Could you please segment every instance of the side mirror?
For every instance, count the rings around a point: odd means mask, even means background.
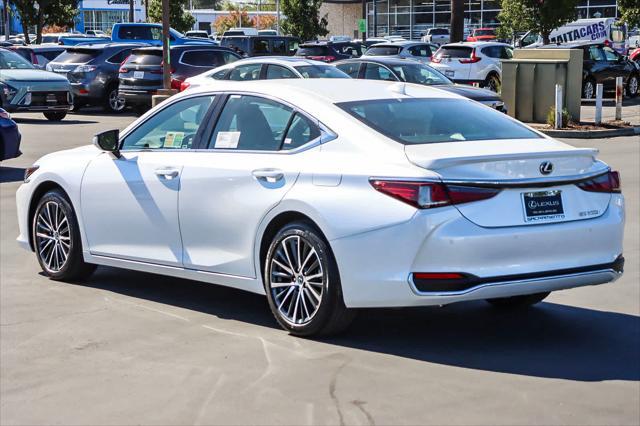
[[[95,146],[104,151],[113,153],[117,158],[120,158],[119,143],[119,129],[112,129],[114,130],[109,130],[96,134],[93,139],[93,142]]]

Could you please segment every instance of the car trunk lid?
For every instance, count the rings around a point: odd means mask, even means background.
[[[600,192],[588,192],[577,186],[582,181],[607,172],[608,168],[595,158],[597,150],[572,148],[550,139],[532,139],[506,143],[502,141],[482,141],[411,145],[406,146],[405,153],[412,163],[438,173],[444,182],[451,185],[489,187],[501,189],[497,195],[487,200],[457,205],[458,210],[469,220],[482,227],[498,227],[528,225],[588,219],[602,215],[608,206],[611,194]]]

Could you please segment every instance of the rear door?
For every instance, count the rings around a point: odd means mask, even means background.
[[[211,129],[206,149],[189,155],[185,162],[181,185],[179,211],[184,249],[184,266],[189,268],[242,277],[255,277],[258,266],[254,264],[255,237],[260,223],[268,211],[277,205],[294,184],[306,161],[315,154],[314,143],[319,142],[320,132],[315,122],[292,108],[277,101],[256,96],[240,95],[230,95],[215,124]]]

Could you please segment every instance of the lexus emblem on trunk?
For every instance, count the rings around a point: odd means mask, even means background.
[[[540,163],[539,169],[540,173],[544,175],[548,175],[548,174],[552,173],[553,169],[553,165],[551,162],[547,161]]]

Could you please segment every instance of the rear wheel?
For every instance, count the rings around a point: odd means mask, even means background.
[[[589,78],[583,83],[582,97],[585,99],[593,99],[595,96],[595,82],[593,79]]]
[[[118,85],[110,87],[107,91],[107,94],[104,101],[104,109],[106,112],[117,113],[122,112],[125,108],[125,99],[119,95],[118,90]]]
[[[73,208],[63,193],[59,190],[53,190],[46,193],[39,201],[33,217],[32,227],[33,239],[38,262],[46,275],[54,280],[75,280],[88,277],[95,269],[95,265],[85,263],[82,254],[82,246],[78,224]]]
[[[279,324],[293,335],[305,336],[334,334],[343,330],[350,324],[356,313],[346,307],[343,300],[339,275],[336,263],[330,248],[319,232],[310,224],[303,222],[296,222],[287,225],[278,232],[271,242],[265,261],[264,275],[265,289],[271,310]]]
[[[51,121],[61,121],[67,114],[67,112],[45,112],[43,113],[46,118]]]
[[[501,85],[499,77],[495,74],[491,74],[489,75],[488,75],[483,84],[484,87],[492,91],[497,93],[500,91],[500,87]]]
[[[495,307],[507,309],[525,308],[536,304],[540,302],[546,298],[551,292],[543,292],[545,293],[540,293],[503,298],[487,299],[486,301]]]

